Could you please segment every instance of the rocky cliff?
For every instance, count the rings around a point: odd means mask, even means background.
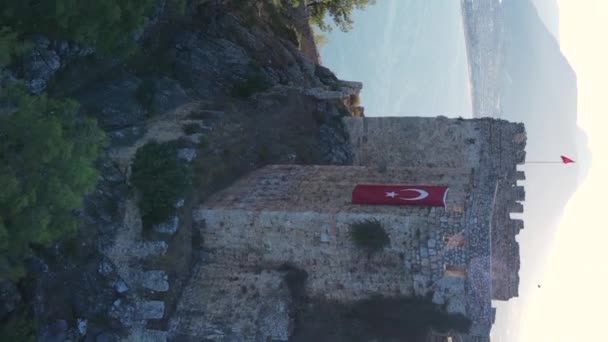
[[[75,98],[80,104],[81,114],[95,117],[110,139],[110,146],[98,164],[101,175],[96,190],[85,199],[83,209],[77,213],[83,221],[77,234],[37,251],[29,263],[28,277],[17,283],[1,282],[1,313],[4,322],[14,322],[18,311],[35,323],[37,339],[43,341],[83,340],[88,341],[166,341],[167,324],[174,311],[184,283],[190,276],[190,266],[201,257],[200,238],[192,228],[191,207],[240,176],[269,163],[348,164],[352,162],[352,153],[340,118],[363,112],[356,105],[361,83],[340,81],[331,71],[315,63],[314,53],[310,53],[310,31],[302,30],[301,13],[296,9],[275,6],[272,1],[229,1],[213,0],[191,5],[181,17],[170,12],[162,0],[146,28],[135,34],[139,51],[127,58],[97,54],[94,50],[71,42],[51,39],[42,32],[34,41],[33,48],[18,61],[2,71],[2,86],[22,81],[33,94],[47,92],[50,96]],[[138,197],[131,178],[131,163],[139,148],[153,141],[176,144],[178,160],[193,170],[192,188],[175,203],[174,214],[163,223],[148,229],[142,226]],[[303,40],[307,43],[306,54],[301,50]]]

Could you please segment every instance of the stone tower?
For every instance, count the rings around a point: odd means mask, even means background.
[[[215,334],[220,337],[244,340],[287,340],[290,333],[290,294],[283,280],[282,265],[288,264],[308,272],[307,295],[349,302],[373,295],[422,295],[433,293],[433,302],[445,305],[449,312],[466,314],[473,322],[470,336],[487,338],[496,312],[491,306],[491,299],[506,300],[517,295],[519,260],[518,247],[515,236],[523,226],[521,221],[510,220],[510,212],[522,212],[523,188],[517,186],[517,180],[524,177],[515,167],[524,161],[526,136],[523,125],[493,119],[401,118],[345,118],[343,122],[349,135],[354,157],[354,166],[317,166],[273,165],[256,171],[206,201],[195,214],[207,252],[206,261],[197,267],[170,324],[173,331],[194,338],[200,338]],[[357,205],[351,204],[351,192],[358,183],[445,185],[451,187],[445,208]],[[380,221],[390,236],[390,245],[370,259],[348,239],[349,224],[370,218]]]

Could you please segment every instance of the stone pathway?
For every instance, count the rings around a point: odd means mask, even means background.
[[[114,265],[119,277],[113,285],[120,298],[114,302],[110,311],[110,316],[120,321],[128,330],[128,335],[121,341],[165,342],[168,338],[168,331],[158,329],[164,325],[158,323],[168,318],[167,297],[172,295],[170,292],[172,284],[175,280],[169,277],[169,269],[161,269],[171,263],[161,261],[167,257],[172,243],[184,243],[179,241],[173,242],[180,228],[188,223],[180,219],[178,212],[182,211],[186,201],[181,200],[176,203],[176,214],[161,224],[154,226],[150,232],[143,231],[140,213],[134,198],[129,198],[126,202],[123,220],[119,225],[113,243],[102,251]],[[204,126],[202,119],[190,118],[192,111],[201,111],[202,103],[194,103],[183,106],[174,112],[148,123],[147,133],[132,146],[116,149],[110,153],[113,161],[127,173],[137,148],[152,140],[161,141],[169,141],[184,138],[191,140],[195,146],[200,140],[201,133],[186,135],[183,131],[183,125],[196,124],[203,130],[208,127]],[[196,148],[179,149],[179,158],[191,163],[196,157]]]

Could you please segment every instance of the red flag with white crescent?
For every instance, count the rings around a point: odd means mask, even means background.
[[[385,185],[357,184],[353,190],[352,195],[352,204],[359,204],[390,205],[410,205],[440,207],[445,207],[447,195],[449,188],[444,186],[408,185]]]

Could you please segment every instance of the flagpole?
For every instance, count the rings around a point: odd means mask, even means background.
[[[575,163],[575,161],[565,156],[560,156],[561,160],[562,161],[529,161],[523,163],[525,164],[564,164]]]

